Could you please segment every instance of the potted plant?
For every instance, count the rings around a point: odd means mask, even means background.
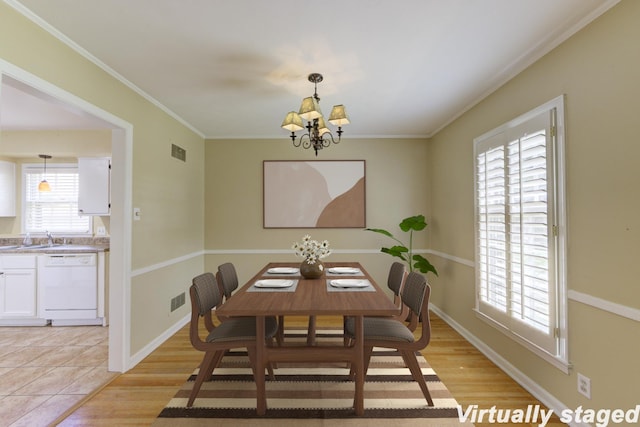
[[[381,248],[381,252],[386,253],[392,256],[400,258],[409,265],[409,269],[412,273],[415,269],[424,274],[431,272],[438,276],[437,270],[426,258],[421,255],[413,253],[412,244],[413,232],[425,229],[427,225],[424,215],[417,215],[403,219],[399,226],[402,231],[409,233],[409,243],[408,247],[401,241],[388,231],[383,229],[366,228],[366,231],[370,231],[382,234],[389,237],[399,244],[389,248],[385,247]]]

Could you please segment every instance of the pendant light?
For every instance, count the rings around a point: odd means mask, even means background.
[[[46,163],[47,159],[51,159],[52,156],[43,154],[40,154],[39,157],[43,159],[44,159],[44,167],[43,180],[39,183],[38,187],[38,191],[43,192],[50,192],[51,190],[50,186],[46,179]]]
[[[338,138],[336,140],[331,132],[327,127],[319,106],[320,99],[317,93],[317,84],[323,81],[323,76],[318,73],[313,73],[308,76],[308,80],[314,84],[314,95],[303,99],[301,106],[298,113],[294,111],[289,112],[282,123],[281,127],[292,132],[290,136],[293,142],[294,147],[313,148],[317,157],[318,150],[329,147],[331,143],[338,144],[341,140],[342,126],[350,123],[349,118],[346,112],[344,105],[334,105],[329,117],[328,122],[335,126],[338,126],[337,132]],[[297,140],[295,132],[303,129],[305,126],[308,131]],[[304,127],[302,119],[308,122]]]

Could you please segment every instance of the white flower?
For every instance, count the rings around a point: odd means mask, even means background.
[[[301,242],[294,242],[292,246],[296,256],[299,256],[305,259],[308,263],[313,264],[325,257],[331,254],[331,250],[329,248],[329,242],[326,240],[322,241],[321,243],[315,240],[312,240],[310,235],[304,235]]]

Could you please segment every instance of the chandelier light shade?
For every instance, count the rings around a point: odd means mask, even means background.
[[[332,111],[329,117],[329,122],[336,126],[340,126],[345,125],[350,123],[349,119],[346,112],[344,105],[335,105],[332,109]]]
[[[293,133],[297,131],[302,130],[304,127],[302,119],[295,111],[290,111],[286,116],[281,126],[281,127],[290,131]]]
[[[338,136],[337,141],[334,137],[330,129],[327,127],[319,105],[320,98],[317,93],[317,84],[323,81],[323,76],[318,73],[313,73],[308,76],[308,80],[314,84],[314,95],[303,99],[298,114],[294,111],[288,112],[282,123],[281,127],[291,132],[290,136],[295,147],[302,147],[306,149],[313,147],[317,157],[318,150],[329,147],[331,143],[338,144],[341,140],[342,126],[350,123],[345,107],[342,104],[333,106],[328,122],[338,127],[336,132]],[[304,129],[306,126],[307,132],[297,139],[295,132]],[[303,125],[303,118],[308,123]]]
[[[46,163],[47,159],[49,159],[53,156],[42,154],[38,156],[44,160],[44,167],[43,180],[39,183],[38,187],[38,191],[43,192],[50,192],[51,188],[49,184],[46,179]]]

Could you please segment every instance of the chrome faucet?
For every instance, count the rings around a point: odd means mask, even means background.
[[[52,232],[46,231],[46,235],[48,240],[48,246],[53,246],[53,237],[51,233]]]

